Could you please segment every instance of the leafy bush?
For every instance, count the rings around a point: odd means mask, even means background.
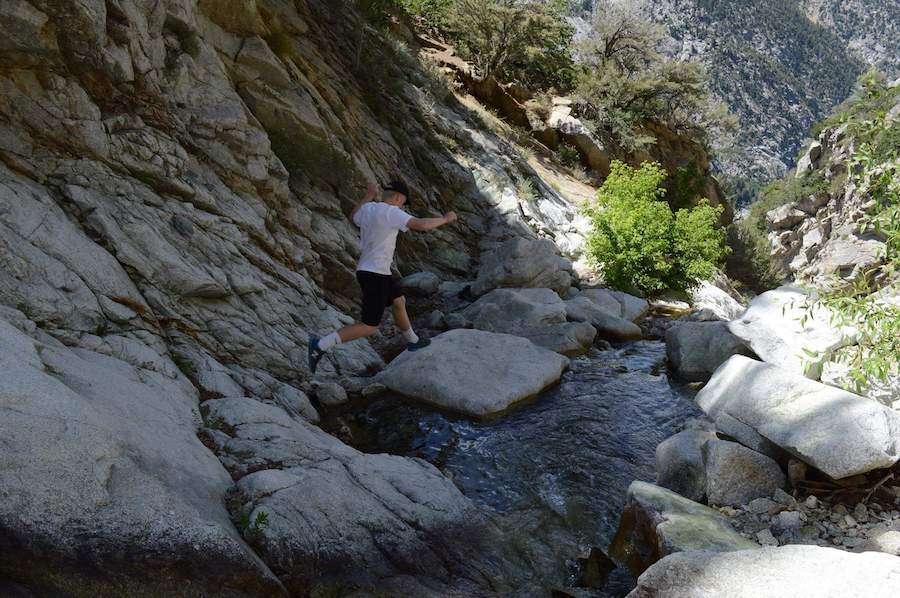
[[[713,272],[726,256],[725,233],[718,225],[722,207],[712,208],[705,200],[695,208],[678,210],[675,214],[664,199],[665,191],[661,185],[667,174],[658,163],[645,162],[638,170],[614,160],[609,175],[599,190],[596,203],[585,205],[584,210],[593,223],[587,246],[589,257],[601,268],[608,284],[621,290],[653,295],[669,289],[683,291],[694,287]]]
[[[520,83],[534,90],[555,89],[562,91],[571,87],[574,74],[570,46],[573,30],[564,17],[565,5],[558,0],[546,2],[538,0],[455,0],[447,16],[447,30],[455,41],[462,56],[473,63],[482,77]]]

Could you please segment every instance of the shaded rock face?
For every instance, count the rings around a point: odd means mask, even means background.
[[[733,442],[714,440],[706,443],[703,447],[704,460],[706,467],[706,494],[710,504],[719,505],[744,505],[757,498],[772,496],[777,489],[784,489],[787,480],[779,466],[773,459]]]
[[[656,449],[656,462],[657,484],[691,500],[701,502],[705,500],[707,492],[706,464],[704,459],[703,450],[708,441],[718,439],[714,432],[706,430],[684,430],[660,443]]]
[[[773,365],[736,355],[723,364],[697,396],[697,404],[716,422],[717,428],[733,437],[746,446],[765,453],[765,445],[773,443],[808,464],[836,479],[894,465],[900,458],[900,414],[874,401],[816,382]]]
[[[0,13],[0,310],[19,332],[4,331],[1,407],[4,471],[18,473],[3,484],[0,543],[20,554],[15,573],[22,583],[45,583],[39,577],[78,556],[106,584],[121,570],[129,593],[176,594],[187,582],[200,593],[268,595],[283,591],[272,571],[287,562],[281,551],[262,552],[266,565],[249,549],[220,505],[231,482],[221,463],[196,439],[198,402],[246,396],[302,426],[319,418],[307,395],[306,339],[352,321],[359,297],[353,274],[359,251],[357,232],[346,217],[368,182],[404,177],[413,191],[409,211],[420,215],[452,209],[461,215],[459,223],[430,235],[404,234],[397,249],[401,273],[428,270],[443,279],[473,273],[482,237],[494,244],[513,238],[536,239],[534,230],[572,222],[576,208],[540,187],[534,205],[553,204],[552,221],[499,190],[515,189],[515,163],[492,133],[477,128],[456,102],[436,101],[418,67],[354,14],[322,0],[114,1],[13,0]],[[335,349],[319,366],[323,379],[371,373],[385,365],[367,342],[356,342]],[[368,470],[381,483],[400,471],[408,484],[437,489],[434,470],[393,461]],[[363,492],[340,512],[347,533],[362,533],[350,523],[375,500]],[[448,150],[440,135],[459,140],[457,153]],[[385,539],[378,547],[389,561],[392,547]],[[260,463],[253,461],[240,471],[243,479]],[[438,528],[462,511],[450,509]],[[296,571],[277,570],[292,584]],[[566,228],[573,250],[579,235]],[[304,551],[289,557],[300,568]],[[155,563],[147,575],[139,563]]]
[[[562,257],[553,242],[545,239],[531,240],[516,238],[505,242],[497,248],[489,250],[482,255],[478,276],[471,288],[472,294],[479,296],[497,288],[549,288],[561,294],[565,293],[572,285],[572,262]]]
[[[430,346],[414,352],[405,352],[378,375],[378,380],[396,392],[447,409],[478,417],[501,412],[520,400],[536,396],[541,391],[557,381],[568,366],[569,360],[561,355],[540,347],[521,337],[475,330],[458,329],[444,333],[433,339]]]
[[[682,551],[703,550],[718,552],[752,549],[758,547],[755,543],[744,538],[733,529],[726,517],[713,509],[692,501],[673,492],[648,483],[635,481],[630,486],[626,496],[626,502],[619,528],[610,548],[611,555],[627,565],[633,575],[639,575],[654,563],[667,555]]]
[[[314,426],[286,414],[282,409],[247,398],[227,398],[208,401],[202,406],[217,453],[236,481],[236,489],[228,498],[251,525],[244,533],[293,595],[304,595],[316,588],[341,588],[353,583],[378,589],[381,579],[394,576],[400,570],[446,583],[467,584],[474,588],[490,585],[490,568],[474,568],[466,558],[493,529],[489,523],[446,477],[425,461],[385,455],[366,455],[346,446]],[[452,541],[458,533],[467,536],[466,547]],[[254,525],[261,513],[265,514],[266,524]]]
[[[687,321],[677,323],[666,331],[666,349],[669,366],[679,377],[692,382],[703,382],[709,379],[715,370],[730,357],[736,354],[752,355],[752,351],[747,348],[744,343],[730,332],[726,322],[692,322]]]
[[[900,559],[891,555],[878,553],[852,554],[831,548],[808,546],[784,546],[784,547],[732,552],[684,552],[667,557],[646,571],[638,580],[637,588],[629,594],[627,598],[714,598],[725,596],[736,598],[754,598],[760,596],[775,598],[794,598],[800,596],[831,598],[887,598],[895,596],[900,586]]]

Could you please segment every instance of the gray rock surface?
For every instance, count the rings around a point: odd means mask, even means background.
[[[285,586],[294,594],[304,594],[330,578],[377,588],[381,579],[399,575],[421,575],[443,579],[461,572],[480,581],[485,573],[462,563],[467,552],[479,550],[479,539],[491,533],[492,527],[456,487],[433,466],[419,459],[359,453],[304,420],[290,417],[283,409],[246,398],[223,398],[203,403],[204,418],[212,430],[218,454],[236,481],[236,490],[230,498],[238,512],[253,523],[264,512],[267,523],[248,527],[243,534],[269,564],[279,570]]]
[[[729,321],[739,318],[747,308],[739,302],[727,292],[715,284],[708,281],[702,281],[698,287],[690,290],[692,313],[691,318],[700,321],[709,321],[714,320]]]
[[[638,575],[664,556],[677,552],[697,550],[726,551],[753,549],[758,545],[739,535],[731,526],[727,517],[712,509],[683,497],[669,490],[643,482],[635,481],[629,487],[620,525],[610,547],[610,554],[626,565],[634,575]]]
[[[632,322],[639,320],[649,312],[650,306],[647,300],[619,291],[608,289],[585,289],[580,292],[579,296],[588,298],[601,307],[610,314]]]
[[[707,498],[710,504],[735,506],[745,504],[757,498],[772,496],[777,489],[783,489],[786,484],[786,477],[776,462],[770,458],[738,444],[722,440],[711,440],[703,445]]]
[[[474,295],[480,296],[496,288],[549,288],[561,294],[571,286],[572,278],[572,263],[567,259],[562,257],[553,242],[546,239],[530,240],[519,238],[507,240],[498,247],[483,253],[477,279],[472,283],[471,290]]]
[[[655,452],[656,464],[657,485],[669,489],[695,502],[703,502],[706,497],[707,488],[706,469],[703,453],[703,447],[708,441],[717,439],[715,432],[704,430],[685,430],[667,439],[658,445]]]
[[[863,544],[858,548],[859,552],[881,552],[900,557],[900,530],[887,530],[872,536]]]
[[[766,441],[776,444],[799,459],[837,479],[893,465],[900,459],[900,414],[874,401],[816,382],[773,365],[760,362],[739,355],[731,358],[717,370],[710,381],[697,395],[697,403],[719,426],[721,421],[728,429],[728,433],[746,446],[754,447]]]
[[[878,553],[851,554],[835,549],[810,546],[784,546],[784,547],[732,552],[684,552],[668,556],[646,571],[638,580],[637,588],[629,594],[628,598],[720,598],[726,596],[730,598],[892,598],[900,588],[900,558]]]
[[[748,345],[761,359],[787,370],[818,380],[821,374],[822,365],[830,352],[855,342],[855,332],[851,329],[837,329],[830,324],[831,314],[823,307],[808,309],[810,298],[800,289],[786,286],[763,293],[753,300],[741,318],[730,323],[729,330]]]
[[[0,574],[39,583],[59,594],[69,590],[61,583],[94,587],[95,591],[173,594],[181,589],[177,572],[186,560],[191,562],[193,583],[218,586],[225,595],[283,593],[279,581],[243,541],[231,521],[221,499],[232,483],[228,473],[196,436],[198,394],[166,354],[134,337],[98,351],[67,347],[41,331],[29,319],[8,310],[0,321],[0,432],[5,448],[0,454],[0,521],[4,545],[18,548],[6,551]],[[111,566],[115,574],[106,576],[93,568]]]
[[[400,280],[400,287],[409,294],[426,297],[437,293],[441,284],[440,278],[435,274],[431,272],[418,272],[405,277]]]
[[[556,353],[537,346],[526,339],[512,335],[461,329],[447,332],[435,337],[427,348],[412,352],[404,352],[377,376],[379,381],[395,392],[447,409],[478,417],[501,412],[520,400],[532,397],[558,380],[568,365],[568,359]]]
[[[584,353],[590,348],[597,333],[590,324],[566,322],[566,305],[553,290],[538,288],[514,289],[502,288],[491,291],[463,310],[461,314],[476,329],[525,337],[538,345],[566,355],[576,355]]]
[[[610,299],[612,305],[604,306],[582,294],[565,302],[565,308],[568,319],[577,322],[588,322],[596,329],[599,336],[604,339],[620,341],[640,339],[642,335],[641,328],[632,322],[612,313],[621,311],[620,304]]]
[[[703,382],[709,379],[714,371],[729,358],[735,354],[752,355],[752,351],[746,348],[743,342],[731,333],[726,322],[698,322],[684,321],[677,322],[666,331],[665,339],[667,356],[670,368],[680,377],[690,382]]]

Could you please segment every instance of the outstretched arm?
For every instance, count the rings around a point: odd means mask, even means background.
[[[367,191],[365,195],[356,205],[351,212],[350,216],[350,220],[353,221],[357,212],[361,209],[363,205],[374,200],[377,195],[378,191],[378,186],[371,182],[368,186]]]
[[[453,211],[446,213],[443,217],[435,218],[412,218],[407,225],[409,229],[417,231],[427,231],[436,229],[446,224],[453,222],[457,220],[457,215]]]

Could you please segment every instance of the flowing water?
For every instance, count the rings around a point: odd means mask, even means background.
[[[522,587],[543,588],[573,584],[576,574],[575,558],[592,546],[607,547],[617,528],[626,489],[634,479],[654,481],[655,445],[682,429],[686,419],[700,415],[689,390],[670,381],[665,370],[665,345],[657,341],[639,341],[572,360],[572,366],[559,384],[536,399],[493,421],[477,422],[440,412],[390,396],[373,401],[353,416],[353,444],[366,452],[382,452],[423,458],[438,467],[475,503],[496,514],[496,519],[517,553],[535,566]],[[622,594],[630,583],[617,574],[607,591],[611,595]]]

